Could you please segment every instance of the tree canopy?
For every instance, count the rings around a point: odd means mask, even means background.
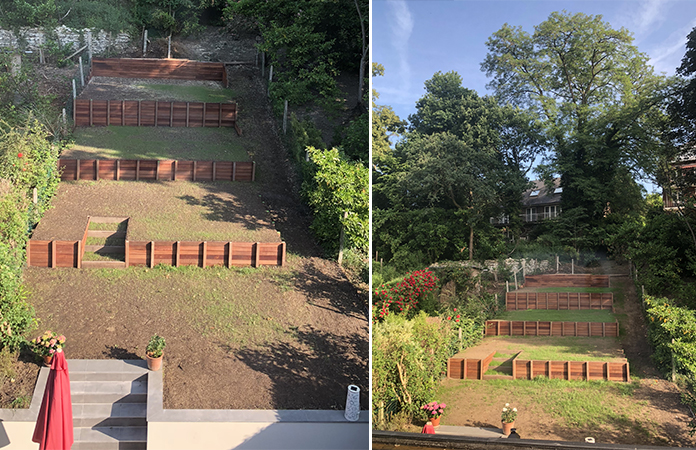
[[[660,108],[669,92],[670,80],[653,73],[647,55],[641,53],[632,44],[633,38],[626,29],[615,30],[599,16],[554,12],[530,34],[517,27],[506,24],[489,38],[486,44],[489,52],[481,67],[492,80],[489,85],[501,101],[526,107],[540,118],[553,150],[547,170],[560,174],[563,191],[563,209],[584,208],[589,221],[599,222],[609,212],[629,212],[640,198],[640,188],[634,179],[640,172],[653,170],[655,149],[660,145],[659,126],[664,110]]]

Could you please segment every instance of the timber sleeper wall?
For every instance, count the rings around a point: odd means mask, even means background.
[[[157,264],[166,264],[175,266],[188,265],[196,265],[201,267],[216,266],[248,266],[259,267],[264,265],[275,266],[284,266],[286,259],[286,246],[284,242],[274,243],[222,242],[150,241],[125,241],[125,267],[134,266],[143,266],[152,267]],[[31,267],[69,267],[80,268],[82,256],[82,241],[55,241],[29,240],[27,244],[27,265]]]
[[[166,101],[110,100],[74,99],[74,121],[76,126],[154,126],[177,127],[237,127],[237,103],[170,102]]]
[[[510,311],[534,309],[547,310],[577,310],[602,309],[613,310],[613,293],[555,293],[547,292],[543,293],[531,292],[522,292],[515,291],[506,293],[506,310]]]
[[[447,362],[447,377],[454,379],[471,379],[482,380],[484,375],[488,368],[496,352],[493,352],[483,359],[469,358],[449,358]]]
[[[610,277],[606,275],[576,274],[545,274],[541,275],[530,275],[525,277],[524,287],[601,287],[606,288],[610,287]]]
[[[255,181],[255,162],[205,161],[146,160],[128,160],[112,159],[96,160],[58,159],[58,167],[61,171],[61,180],[65,181],[76,180],[106,180],[163,181],[176,180],[193,181]]]
[[[614,322],[577,322],[555,321],[507,321],[499,320],[493,321],[486,321],[485,332],[485,336],[497,336],[501,335],[520,336],[556,336],[619,337],[619,326],[618,321]]]
[[[544,376],[550,379],[581,380],[602,380],[620,382],[630,382],[629,366],[629,362],[575,361],[559,361],[525,360],[515,359],[513,362],[513,379],[526,379],[530,380],[538,376]]]
[[[227,84],[227,76],[224,64],[219,62],[206,62],[178,59],[125,58],[92,58],[91,76],[131,78],[153,78],[220,81],[225,87]]]

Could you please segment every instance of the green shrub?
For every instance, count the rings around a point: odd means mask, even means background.
[[[401,315],[390,315],[382,322],[377,323],[373,328],[372,363],[372,409],[376,426],[383,426],[377,422],[380,409],[384,412],[387,419],[399,413],[414,416],[420,413],[421,406],[433,400],[436,388],[440,380],[446,373],[446,361],[453,353],[452,339],[453,331],[449,322],[429,319],[422,313],[410,320]]]

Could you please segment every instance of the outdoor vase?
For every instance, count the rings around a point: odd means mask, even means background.
[[[69,450],[73,443],[73,419],[68,366],[63,352],[60,348],[55,354],[52,363],[32,440],[39,444],[39,450]]]

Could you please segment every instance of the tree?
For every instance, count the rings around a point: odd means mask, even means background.
[[[379,97],[379,93],[373,89],[372,96],[372,161],[375,168],[379,168],[380,172],[386,171],[393,161],[393,157],[391,154],[391,148],[390,139],[399,136],[405,132],[406,128],[406,121],[399,118],[390,106],[380,105],[376,103]],[[372,62],[372,77],[384,76],[384,68],[381,64]]]
[[[588,221],[599,222],[609,212],[630,212],[635,199],[640,198],[640,186],[634,181],[640,170],[651,170],[656,150],[660,145],[658,127],[662,114],[660,107],[668,94],[669,80],[655,74],[647,63],[648,57],[633,47],[631,34],[626,29],[614,30],[598,16],[554,12],[530,34],[506,24],[489,38],[486,44],[489,52],[481,67],[492,80],[489,85],[500,100],[527,107],[540,118],[553,147],[550,169],[561,176],[564,212],[576,208],[584,208]]]

